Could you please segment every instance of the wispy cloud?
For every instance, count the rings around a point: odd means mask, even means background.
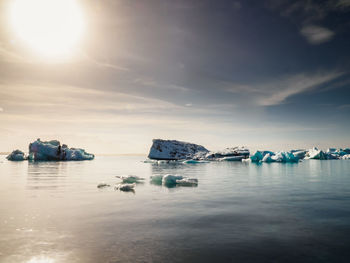
[[[306,74],[303,73],[291,76],[286,76],[282,78],[265,83],[258,84],[252,85],[235,85],[227,90],[236,93],[246,93],[250,99],[258,105],[262,106],[266,106],[277,105],[285,102],[288,97],[310,90],[316,87],[329,81],[333,80],[342,75],[342,72],[327,72],[329,73]]]
[[[332,39],[334,35],[334,32],[326,28],[314,25],[307,25],[302,28],[300,32],[306,39],[310,44],[314,44],[315,45],[323,43],[328,41]]]

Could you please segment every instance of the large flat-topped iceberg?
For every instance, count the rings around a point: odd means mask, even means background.
[[[149,153],[148,158],[158,160],[213,160],[236,161],[241,161],[242,159],[249,158],[249,150],[243,147],[239,147],[227,148],[221,151],[210,151],[203,146],[191,143],[174,140],[168,140],[154,139]]]
[[[68,161],[72,160],[76,161],[81,160],[90,160],[94,159],[94,155],[86,152],[84,149],[76,148],[68,148],[68,146],[64,144],[61,145],[59,141],[55,140],[47,141],[42,141],[38,139],[29,145],[29,159],[36,161]]]
[[[158,160],[179,160],[194,159],[198,159],[204,157],[209,151],[204,147],[200,145],[174,140],[170,140],[154,139],[149,153],[148,158]]]

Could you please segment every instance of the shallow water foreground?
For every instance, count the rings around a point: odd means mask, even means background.
[[[282,164],[276,163],[259,165],[236,162],[203,163],[199,164],[157,164],[143,163],[144,157],[96,157],[95,161],[73,162],[8,162],[4,156],[0,156],[0,262],[151,262],[349,262],[350,256],[350,160],[323,161],[311,160],[295,164]],[[148,183],[151,175],[168,173],[198,178],[198,187],[179,187],[169,188]],[[114,191],[113,187],[98,190],[97,185],[103,181],[112,185],[121,181],[116,176],[131,174],[146,178],[145,183],[136,185],[135,193]]]

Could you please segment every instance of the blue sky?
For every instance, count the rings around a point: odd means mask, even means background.
[[[80,2],[87,25],[85,34],[72,58],[60,61],[47,60],[33,53],[21,43],[11,31],[6,17],[9,1],[3,1],[0,6],[1,17],[0,44],[0,151],[9,151],[13,148],[26,148],[28,143],[38,137],[45,139],[57,138],[73,146],[81,146],[97,153],[147,153],[152,138],[178,139],[201,144],[211,149],[240,145],[245,145],[253,149],[276,149],[307,148],[314,145],[326,148],[330,146],[349,147],[350,109],[350,0],[304,1],[272,0],[268,1],[169,1],[91,0]]]

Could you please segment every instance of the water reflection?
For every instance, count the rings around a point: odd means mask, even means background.
[[[28,162],[27,179],[27,189],[44,190],[48,190],[52,189],[53,190],[63,188],[66,186],[67,172],[68,167],[66,162]]]

